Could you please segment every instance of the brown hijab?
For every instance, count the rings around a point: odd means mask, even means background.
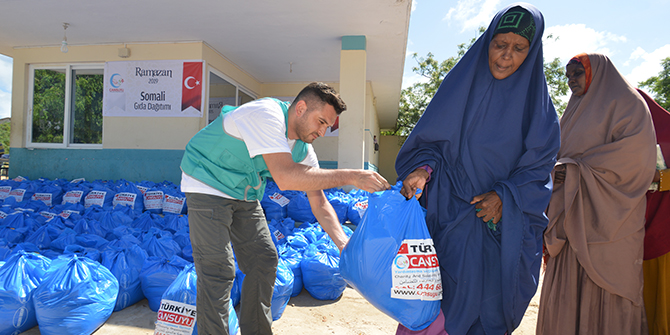
[[[655,135],[650,113],[644,100],[626,81],[606,56],[598,54],[588,54],[592,79],[587,92],[581,96],[572,95],[561,121],[561,146],[558,156],[558,164],[564,164],[566,168],[565,182],[555,186],[547,213],[550,221],[545,234],[545,243],[551,257],[556,257],[568,241],[579,262],[593,282],[607,291],[631,300],[636,305],[642,303],[642,265],[644,232],[645,194],[654,176],[655,164]]]

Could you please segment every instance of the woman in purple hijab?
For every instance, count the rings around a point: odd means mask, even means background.
[[[555,163],[560,141],[558,119],[549,95],[543,69],[542,39],[544,20],[538,9],[526,3],[515,3],[498,12],[485,32],[447,75],[421,118],[400,151],[395,164],[400,179],[404,181],[403,194],[409,198],[419,189],[423,190],[419,199],[427,211],[426,221],[437,251],[443,286],[442,313],[435,322],[443,325],[432,325],[422,332],[412,332],[400,325],[397,334],[507,334],[517,328],[538,285],[542,253],[542,234],[548,222],[544,212],[549,202],[552,190],[550,173]]]

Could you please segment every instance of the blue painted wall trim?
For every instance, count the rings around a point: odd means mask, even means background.
[[[169,181],[179,185],[181,178],[180,165],[184,150],[115,149],[40,149],[10,148],[10,160],[9,177],[13,178],[20,175],[29,179],[47,178],[51,180],[61,178],[69,180],[83,178],[90,181],[98,179],[105,180],[113,180],[124,179],[134,182],[145,180],[156,182]],[[338,161],[319,161],[320,167],[326,169],[338,169]],[[372,163],[366,162],[364,168],[378,172],[378,167]]]
[[[336,161],[319,161],[320,168],[329,169],[337,169],[338,167],[338,162]],[[377,172],[379,171],[378,167],[374,164],[373,163],[365,162],[364,165],[364,169],[367,170],[371,170]]]
[[[336,161],[319,161],[319,164],[320,168],[327,169],[337,169],[338,167],[338,162]]]
[[[362,35],[349,35],[347,36],[343,36],[342,39],[342,50],[366,50],[366,36]]]
[[[179,185],[181,178],[180,165],[184,150],[113,149],[40,149],[10,148],[10,162],[9,177],[13,178],[19,175],[33,180],[41,177],[51,179],[63,178],[70,180],[78,178],[84,178],[91,181],[96,179],[109,180],[125,179],[134,182],[145,180],[160,182],[167,180]]]

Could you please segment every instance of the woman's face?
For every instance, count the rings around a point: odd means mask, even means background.
[[[489,64],[490,70],[494,78],[501,80],[507,78],[517,70],[527,57],[529,50],[529,42],[526,38],[511,32],[507,33],[495,35],[489,45]]]
[[[584,66],[580,63],[571,63],[566,66],[566,75],[568,79],[568,85],[571,90],[573,95],[578,96],[583,96],[586,86],[586,81],[585,70]]]

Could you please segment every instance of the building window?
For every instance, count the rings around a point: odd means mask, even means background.
[[[70,65],[47,67],[31,66],[30,115],[28,134],[28,147],[94,147],[98,148],[102,147],[102,128],[103,122],[102,111],[104,64],[96,65]]]
[[[209,100],[208,123],[210,123],[219,116],[222,106],[227,105],[238,106],[256,99],[253,95],[245,91],[237,84],[217,71],[213,70],[210,70],[209,79]]]

